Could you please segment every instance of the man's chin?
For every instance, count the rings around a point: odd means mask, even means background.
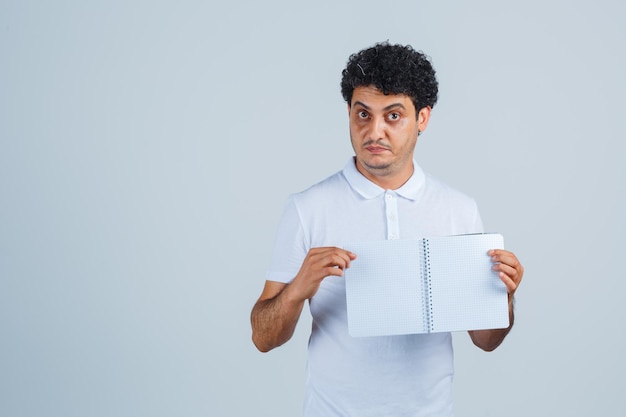
[[[387,162],[377,161],[363,161],[362,163],[367,170],[372,171],[383,173],[387,171],[391,168],[391,164]]]

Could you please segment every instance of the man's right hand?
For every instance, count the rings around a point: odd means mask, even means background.
[[[313,297],[318,290],[322,280],[329,276],[343,276],[343,271],[350,266],[350,262],[356,258],[355,254],[337,247],[321,247],[311,249],[307,254],[296,277],[288,284],[268,280],[260,297],[251,311],[252,336],[253,342],[260,351],[266,352],[288,341],[292,336],[305,301]]]
[[[291,283],[291,289],[292,295],[297,295],[303,300],[310,299],[316,294],[323,279],[329,276],[343,276],[344,270],[350,266],[350,262],[356,259],[356,255],[349,251],[336,247],[318,247],[309,250],[298,273]]]

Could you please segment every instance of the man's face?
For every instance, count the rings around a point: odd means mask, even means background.
[[[411,98],[405,95],[385,95],[373,86],[355,88],[349,108],[350,133],[352,145],[356,155],[357,169],[368,178],[384,188],[393,189],[400,187],[411,175],[413,171],[413,154],[419,131],[423,131],[426,127],[430,113],[430,107],[422,108],[418,115]]]

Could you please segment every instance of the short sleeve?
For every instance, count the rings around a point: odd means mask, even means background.
[[[472,233],[483,233],[484,231],[484,227],[482,221],[476,202],[474,202],[475,213],[474,218],[474,226],[473,224],[474,232]]]
[[[269,268],[266,275],[266,280],[288,283],[293,279],[298,272],[308,252],[309,248],[308,240],[302,224],[301,218],[297,207],[295,195],[291,195],[287,200],[284,206],[283,212],[278,225]]]

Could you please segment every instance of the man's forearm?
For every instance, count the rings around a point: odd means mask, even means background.
[[[501,344],[512,328],[514,321],[514,303],[512,300],[509,304],[509,327],[502,329],[480,330],[468,331],[474,345],[485,351],[493,351]]]
[[[266,352],[285,343],[291,338],[293,334],[305,301],[293,301],[289,296],[289,284],[282,291],[272,298],[258,301],[253,308],[251,315],[252,335],[253,344],[262,352]]]

